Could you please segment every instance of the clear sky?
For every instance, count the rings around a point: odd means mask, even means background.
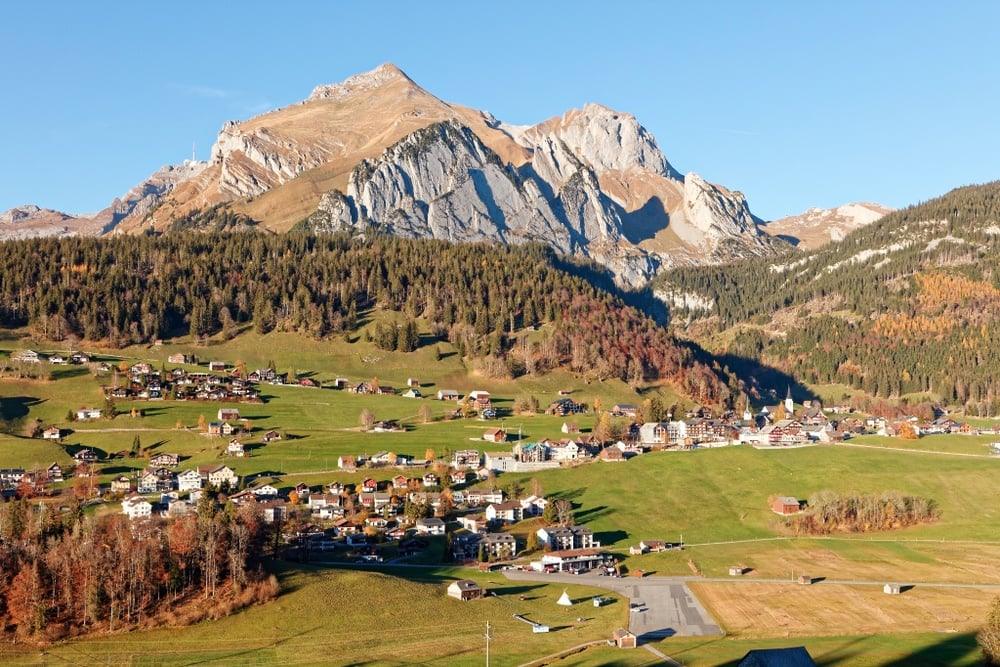
[[[190,158],[193,142],[199,159],[205,159],[224,120],[245,118],[305,98],[315,85],[335,82],[390,61],[440,99],[486,110],[510,124],[533,124],[593,101],[633,114],[654,135],[673,167],[744,192],[754,213],[766,219],[865,199],[897,207],[929,199],[957,186],[1000,179],[1000,38],[1000,2],[958,2],[669,2],[509,0],[502,2],[144,2],[10,2],[0,9],[0,139],[0,212],[27,203],[74,213],[98,211],[162,165]]]

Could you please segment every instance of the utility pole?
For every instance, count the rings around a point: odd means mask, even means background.
[[[489,649],[491,636],[490,633],[490,623],[487,619],[486,626],[486,632],[485,636],[486,644],[486,667],[489,667],[490,662],[489,659]]]

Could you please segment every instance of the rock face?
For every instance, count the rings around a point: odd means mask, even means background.
[[[219,133],[208,163],[192,162],[160,170],[96,216],[82,220],[77,233],[166,231],[174,220],[219,203],[276,232],[286,231],[304,220],[314,229],[347,229],[360,234],[375,230],[413,237],[432,237],[454,241],[543,242],[560,252],[594,259],[608,268],[621,285],[640,286],[663,267],[711,262],[774,251],[771,238],[761,233],[743,195],[710,183],[695,174],[682,175],[672,167],[652,136],[633,116],[593,103],[529,127],[507,125],[486,112],[446,103],[419,87],[394,65],[387,64],[336,84],[317,86],[304,101],[242,121],[228,121]]]
[[[799,215],[786,217],[767,223],[763,230],[769,234],[785,239],[799,247],[807,249],[814,249],[833,241],[840,241],[850,232],[873,223],[894,210],[872,202],[846,204],[832,209],[813,208]]]
[[[78,233],[78,229],[86,223],[86,219],[76,217],[57,211],[41,208],[35,205],[26,205],[11,209],[0,214],[0,240],[41,237],[70,235]]]

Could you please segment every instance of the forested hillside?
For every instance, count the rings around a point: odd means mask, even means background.
[[[119,346],[178,336],[236,336],[241,327],[251,325],[262,333],[277,328],[321,339],[328,336],[369,337],[379,347],[409,351],[416,345],[447,341],[491,376],[510,377],[562,367],[598,379],[616,377],[636,384],[664,379],[698,402],[723,403],[731,393],[724,381],[687,346],[680,344],[648,316],[562,267],[566,264],[542,245],[463,244],[382,238],[360,243],[344,236],[272,235],[250,231],[224,234],[179,233],[162,236],[42,239],[6,243],[0,262],[0,324],[9,327],[30,326],[38,336],[57,341],[73,338]]]
[[[673,310],[674,321],[703,321],[701,329],[716,333],[728,353],[766,362],[811,383],[843,382],[884,398],[928,391],[947,403],[959,403],[978,414],[1000,414],[1000,353],[994,344],[998,337],[1000,258],[1000,182],[957,189],[939,198],[888,215],[880,221],[820,250],[765,261],[750,260],[722,267],[706,267],[674,270],[661,278],[658,288],[692,305]]]

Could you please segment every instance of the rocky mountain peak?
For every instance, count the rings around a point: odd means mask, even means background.
[[[317,86],[305,101],[324,100],[340,101],[352,95],[376,89],[390,82],[402,80],[414,85],[413,81],[400,69],[392,63],[385,63],[372,70],[352,76],[342,82]]]
[[[799,247],[806,249],[814,249],[831,242],[840,240],[853,231],[872,224],[894,210],[876,203],[868,202],[859,202],[842,205],[831,209],[813,208],[799,215],[781,218],[767,223],[763,230],[768,234],[782,238]]]

